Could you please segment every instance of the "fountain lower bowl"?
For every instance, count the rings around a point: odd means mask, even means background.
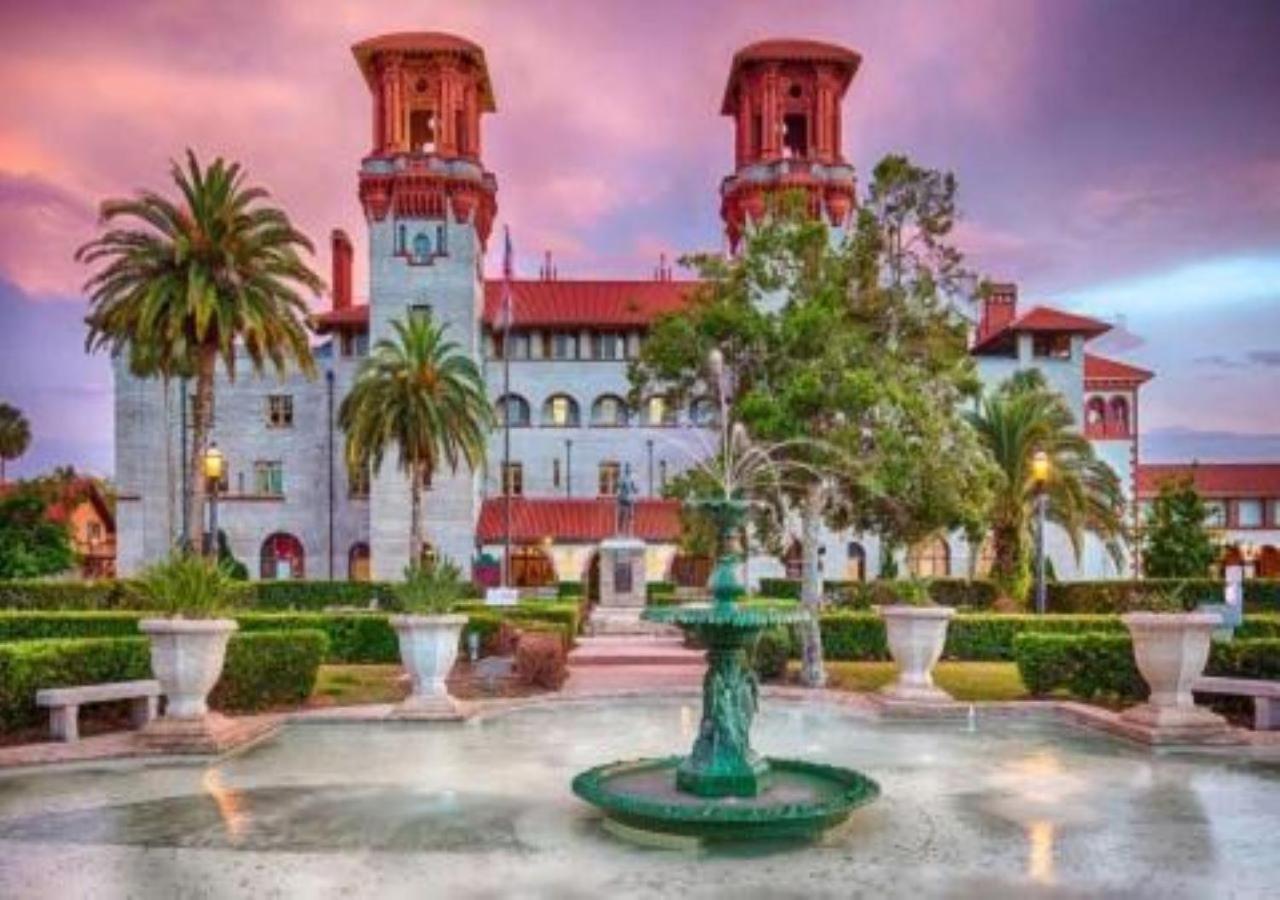
[[[853,810],[874,800],[880,793],[875,781],[854,770],[793,759],[768,758],[770,786],[756,797],[707,798],[676,790],[674,774],[682,756],[612,762],[580,773],[573,781],[572,790],[583,800],[601,809],[616,832],[636,838],[671,836],[699,841],[743,841],[811,838],[843,822]]]

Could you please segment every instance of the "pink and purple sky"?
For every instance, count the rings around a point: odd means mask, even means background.
[[[853,46],[865,60],[844,104],[845,155],[864,172],[891,150],[959,175],[963,217],[958,239],[977,270],[1019,283],[1021,296],[1106,318],[1120,326],[1096,347],[1159,372],[1143,395],[1144,459],[1280,459],[1280,30],[1280,2],[941,0],[893,3],[714,0],[475,0],[368,2],[245,0],[45,0],[0,5],[0,398],[27,410],[36,436],[31,451],[12,471],[27,475],[64,462],[107,475],[113,470],[111,384],[107,359],[83,355],[84,272],[70,259],[75,247],[93,234],[98,201],[144,186],[167,188],[167,163],[185,148],[239,158],[320,245],[317,267],[328,274],[327,232],[337,224],[362,240],[354,174],[369,137],[369,101],[348,49],[359,39],[394,30],[444,30],[467,36],[485,47],[499,110],[484,121],[485,163],[499,176],[499,223],[512,226],[521,274],[535,274],[543,249],[553,250],[562,277],[649,277],[658,255],[719,246],[717,184],[732,164],[731,122],[716,113],[733,50],[766,36],[809,37]]]

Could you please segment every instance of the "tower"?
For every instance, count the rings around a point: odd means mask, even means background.
[[[483,302],[482,259],[496,209],[496,179],[481,165],[480,115],[496,110],[483,50],[467,40],[442,33],[396,33],[367,40],[352,47],[372,100],[372,147],[360,166],[359,193],[368,228],[370,287],[369,335],[371,343],[392,336],[392,321],[426,313],[447,326],[447,336],[480,360],[480,319]],[[434,553],[466,567],[473,550],[473,534],[479,506],[480,473],[462,469],[455,473],[436,471],[423,497],[424,534]],[[370,539],[374,579],[398,579],[409,558],[410,499],[407,477],[396,467],[394,451],[372,481],[370,493]]]
[[[845,227],[856,203],[854,170],[842,156],[841,102],[862,60],[858,53],[840,46],[805,40],[771,40],[750,45],[734,55],[720,113],[733,117],[735,129],[735,171],[721,183],[721,212],[731,249],[736,249],[745,227],[765,214],[771,197],[798,190],[806,194],[811,214],[824,216],[834,228]]]

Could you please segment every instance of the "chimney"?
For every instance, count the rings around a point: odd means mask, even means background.
[[[1017,286],[1013,283],[990,283],[982,299],[982,311],[977,333],[977,340],[981,341],[1001,330],[1014,320],[1017,314]]]
[[[332,308],[336,310],[349,309],[352,304],[352,271],[353,251],[350,239],[342,229],[333,229],[331,236],[332,266],[331,290]]]

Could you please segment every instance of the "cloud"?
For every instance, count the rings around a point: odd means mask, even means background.
[[[1280,350],[1268,350],[1254,350],[1246,354],[1247,359],[1252,363],[1266,367],[1280,367]]]

